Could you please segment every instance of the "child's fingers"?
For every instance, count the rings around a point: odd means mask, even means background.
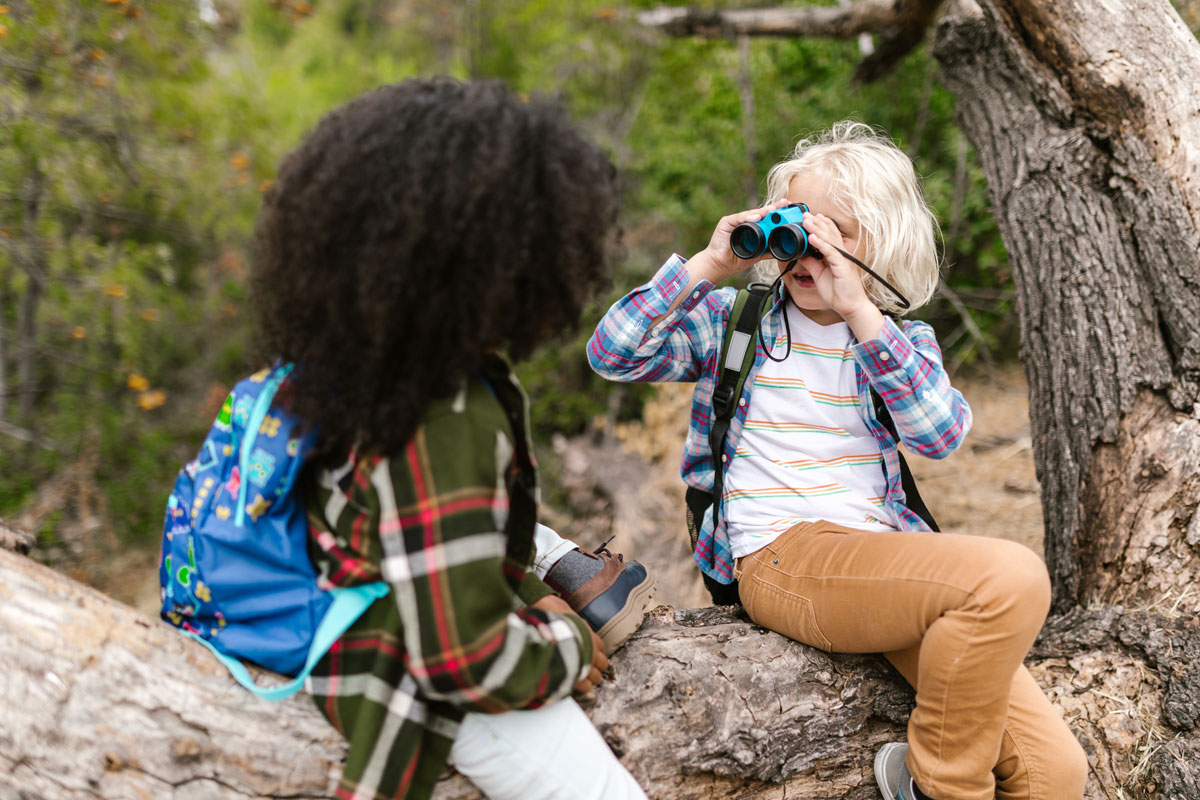
[[[836,225],[831,219],[823,215],[810,212],[804,215],[803,221],[803,225],[810,234],[816,234],[827,240],[825,241],[833,242],[841,238]]]
[[[856,272],[861,271],[840,253],[841,243],[835,244],[828,238],[814,231],[809,233],[809,243],[823,255],[825,264],[834,269],[836,274],[842,274],[845,269],[852,269]]]
[[[845,242],[835,223],[830,219],[822,215],[806,214],[804,220],[804,226],[809,235],[810,242],[827,258],[833,257],[841,261],[846,261],[839,252]]]
[[[592,662],[593,668],[601,672],[605,671],[609,666],[609,661],[606,655],[602,649],[594,650]]]
[[[827,247],[833,243],[831,239],[826,236],[823,232],[816,230],[810,230],[808,233],[809,241],[820,249],[820,245],[824,245]],[[824,248],[820,251],[827,256],[837,252],[831,248],[828,253]]]
[[[587,675],[575,686],[577,690],[586,692],[602,683],[603,679],[601,672],[593,665],[589,670]]]
[[[831,256],[840,259],[840,255],[832,245],[832,242],[821,233],[815,230],[810,230],[808,233],[809,242],[815,249],[819,250],[826,260],[829,260]]]
[[[730,230],[737,226],[746,222],[757,222],[764,218],[771,212],[788,203],[785,199],[756,209],[750,209],[724,217],[722,221],[727,222]]]
[[[821,260],[817,260],[809,266],[809,272],[814,281],[820,282],[822,275],[829,269],[828,262]]]
[[[586,694],[590,692],[602,682],[602,674],[593,666],[586,677],[575,684],[574,689],[576,693]]]
[[[606,658],[607,652],[603,641],[594,630],[590,630],[591,638],[593,645],[594,659],[596,654]],[[599,667],[603,670],[603,666]]]

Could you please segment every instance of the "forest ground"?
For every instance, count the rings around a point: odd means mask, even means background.
[[[610,549],[645,563],[655,574],[659,587],[656,600],[679,608],[708,605],[709,600],[690,561],[683,510],[683,488],[678,469],[692,385],[671,384],[660,387],[657,396],[647,403],[643,421],[612,426],[598,420],[594,434],[554,441],[553,452],[542,453],[543,472],[548,477],[544,521],[588,548],[615,534]],[[1019,363],[986,372],[956,375],[955,382],[974,410],[974,425],[963,447],[947,460],[934,461],[912,456],[908,458],[925,500],[943,530],[1013,539],[1041,552],[1043,531],[1040,498],[1032,460],[1026,383]],[[149,615],[158,614],[157,548],[125,546],[96,557],[76,570],[76,576]]]

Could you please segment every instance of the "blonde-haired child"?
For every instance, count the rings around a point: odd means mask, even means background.
[[[884,798],[950,800],[1067,800],[1082,796],[1087,767],[1083,751],[1022,664],[1049,608],[1049,582],[1045,566],[1033,551],[1008,541],[934,532],[908,504],[901,484],[899,446],[926,457],[944,458],[958,447],[972,424],[970,408],[948,379],[931,326],[884,315],[924,304],[938,285],[936,223],[922,195],[912,163],[888,138],[861,124],[843,121],[822,135],[799,142],[791,157],[771,168],[767,204],[720,219],[706,248],[689,259],[672,256],[650,282],[633,290],[606,313],[589,343],[589,360],[599,374],[621,381],[695,381],[693,407],[682,467],[684,480],[694,491],[713,492],[712,402],[721,345],[737,291],[713,286],[751,267],[776,281],[772,306],[763,319],[757,351],[721,453],[723,482],[716,524],[711,509],[698,523],[695,561],[709,578],[725,585],[737,581],[739,598],[754,622],[828,652],[882,652],[918,691],[906,744],[885,744],[875,760],[875,774]],[[812,249],[792,263],[737,258],[729,239],[738,224],[757,221],[789,202],[808,205],[802,223]],[[875,414],[872,393],[886,403],[899,443]]]

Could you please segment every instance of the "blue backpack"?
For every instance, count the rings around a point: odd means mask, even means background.
[[[265,699],[282,700],[298,691],[317,662],[373,601],[389,592],[386,582],[345,589],[321,590],[308,553],[308,532],[303,499],[293,490],[300,470],[315,441],[315,431],[304,432],[300,420],[271,404],[292,365],[276,365],[239,382],[227,398],[198,455],[181,470],[167,504],[160,567],[163,618],[209,648],[242,685]],[[281,687],[257,687],[241,660],[250,661],[295,679]]]

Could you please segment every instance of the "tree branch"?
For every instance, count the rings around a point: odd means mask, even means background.
[[[27,275],[36,282],[43,287],[48,283],[48,277],[43,268],[33,256],[13,239],[8,237],[0,237],[0,248],[16,261]]]
[[[939,290],[960,317],[965,328],[977,345],[990,371],[995,369],[995,360],[982,332],[970,311],[963,302],[961,298],[944,280],[939,280]]]
[[[861,0],[849,6],[812,6],[783,8],[712,10],[684,7],[655,9],[637,14],[638,22],[644,26],[659,29],[672,36],[731,37],[739,34],[752,36],[852,38],[862,33],[874,33],[893,29],[899,18],[893,0]]]
[[[52,452],[57,452],[57,448],[55,444],[49,440],[43,438],[32,432],[0,419],[0,434],[8,436],[37,446]],[[0,524],[0,533],[3,533],[3,526]]]
[[[853,38],[865,33],[880,34],[884,40],[876,51],[863,60],[856,72],[855,81],[870,81],[882,76],[898,61],[921,42],[940,5],[940,0],[861,0],[848,6],[811,6],[791,8],[708,10],[693,8],[661,8],[639,13],[636,20],[644,26],[659,29],[669,35],[678,37],[731,38],[740,36]]]
[[[55,200],[49,208],[55,212],[67,212],[80,215],[92,215],[99,218],[121,222],[126,222],[148,231],[155,231],[173,236],[190,245],[194,244],[190,231],[179,225],[164,221],[146,212],[134,208],[108,203],[80,203],[74,204]],[[0,203],[21,203],[21,196],[17,194],[0,192]]]

